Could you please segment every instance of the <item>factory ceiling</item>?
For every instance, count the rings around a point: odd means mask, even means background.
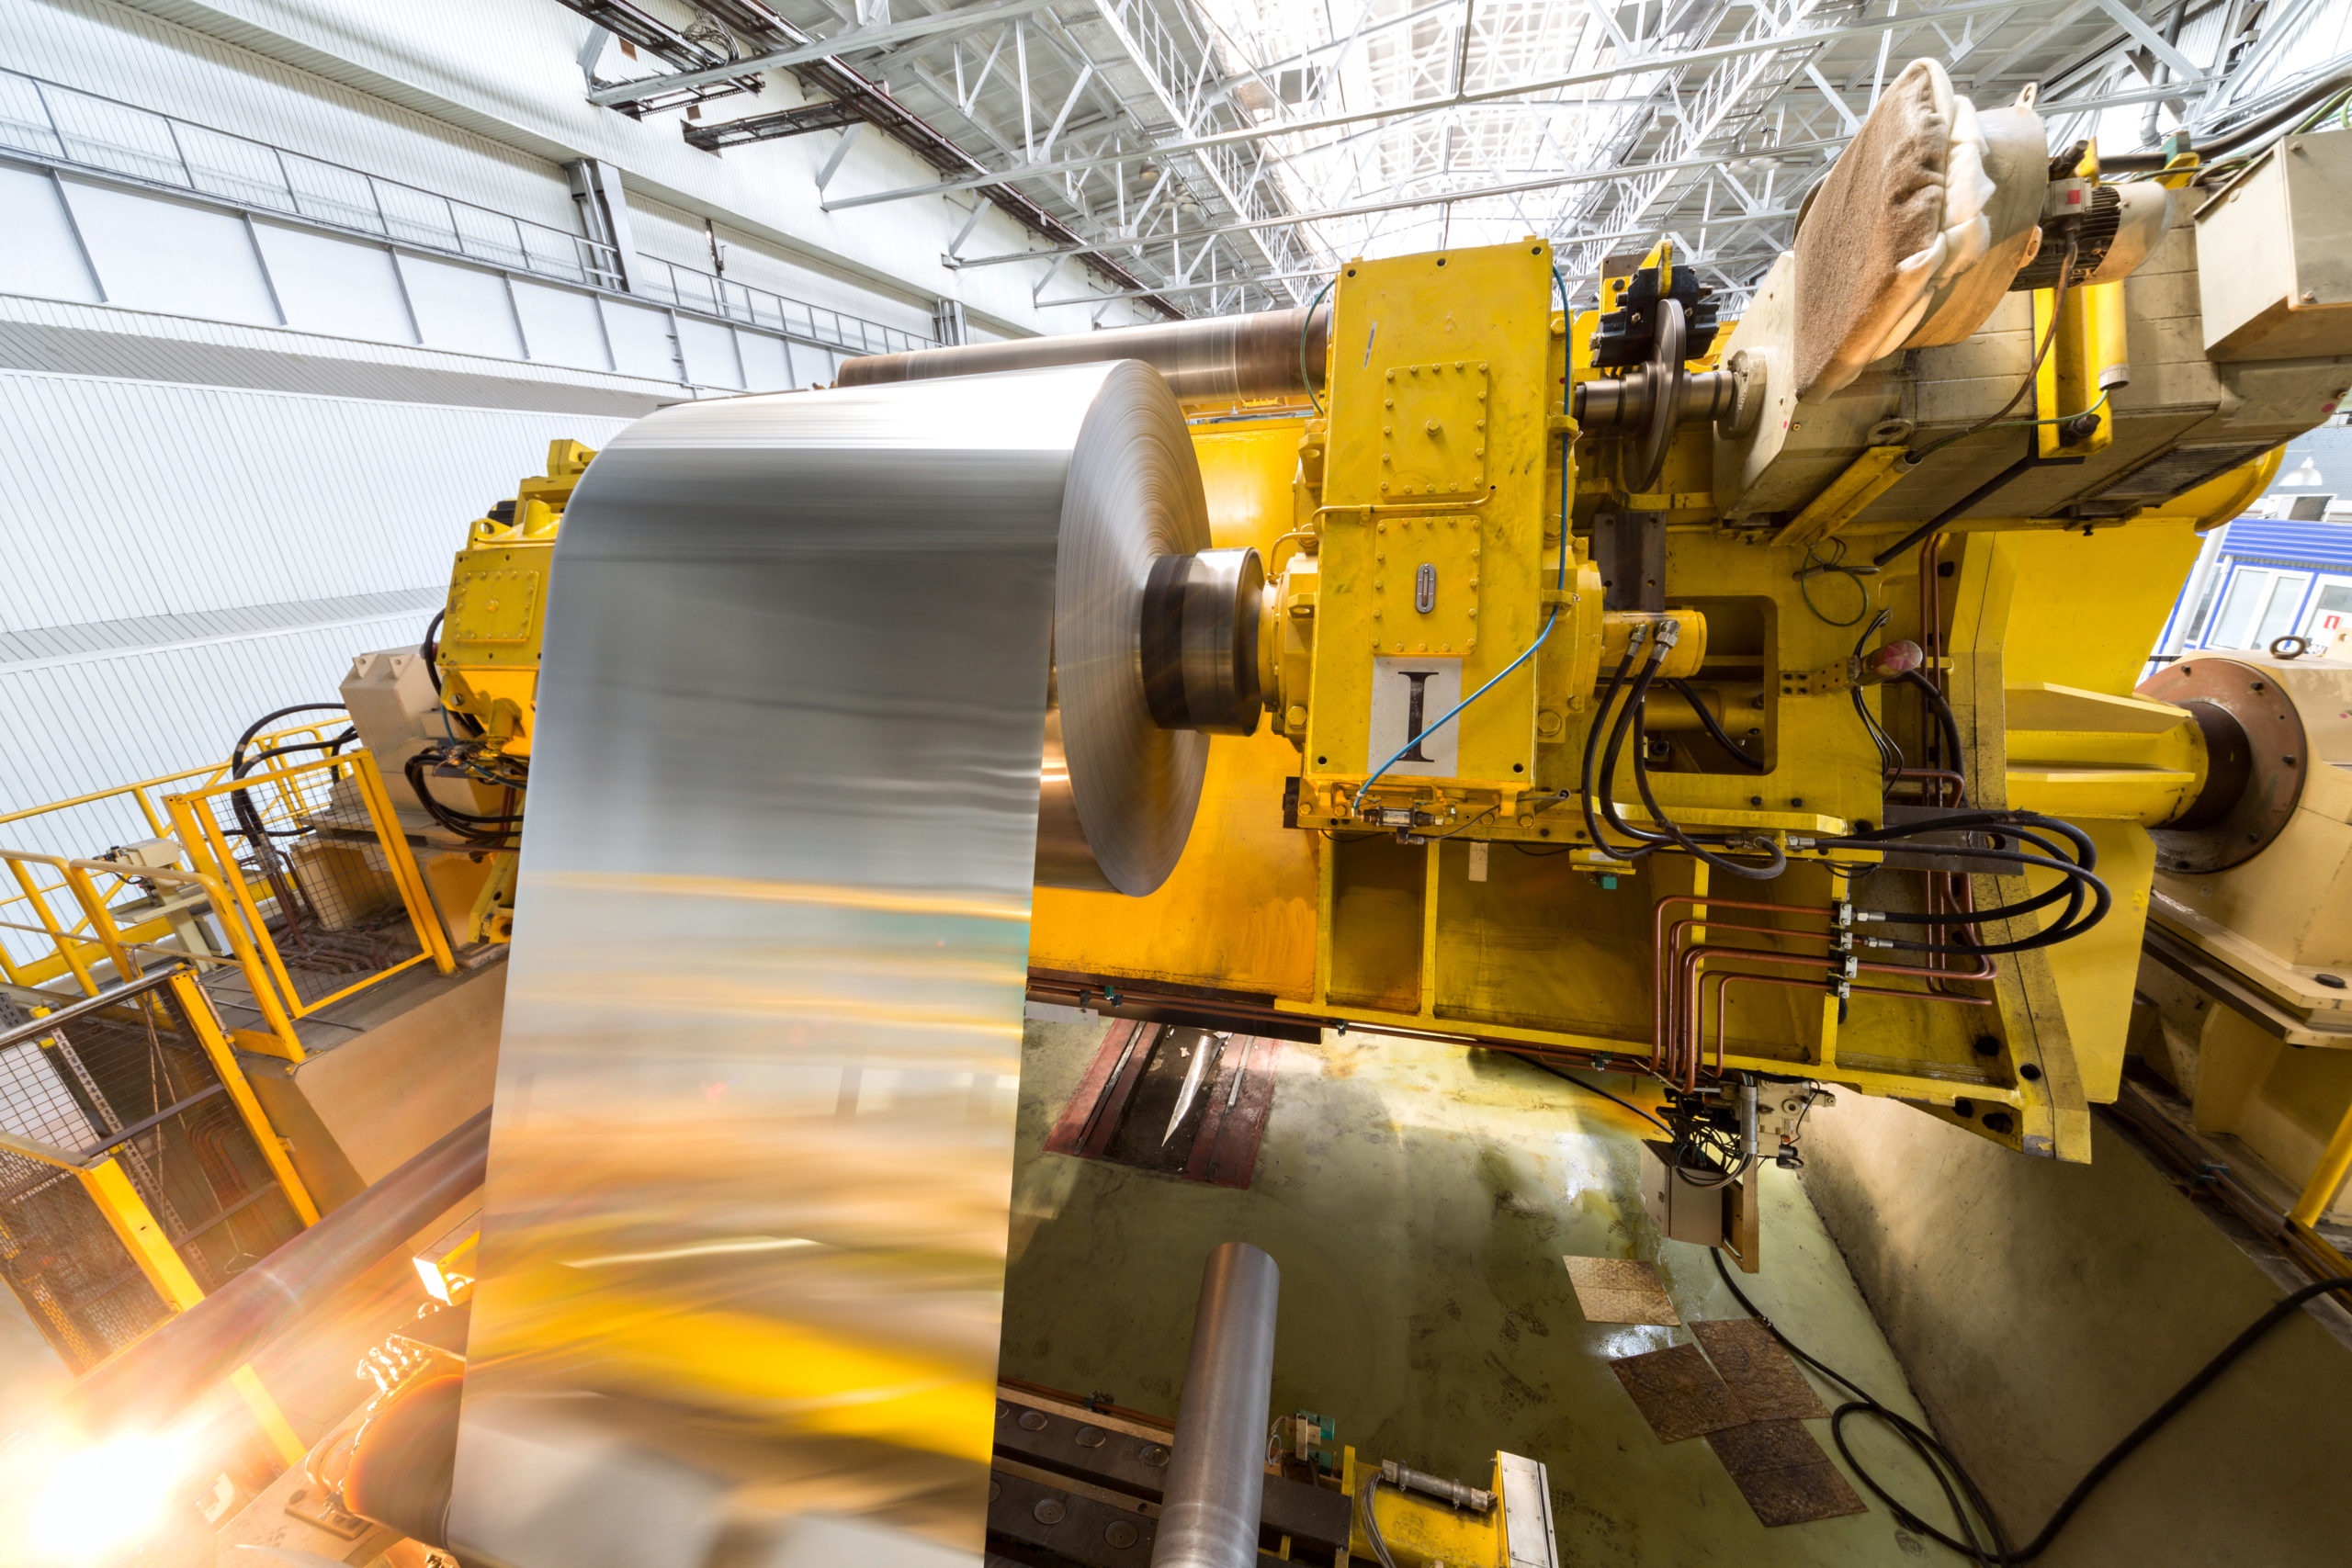
[[[694,115],[683,134],[715,152],[757,140],[824,131],[897,136],[926,157],[937,177],[889,189],[849,189],[820,167],[823,205],[835,211],[936,197],[1012,210],[1031,230],[1023,250],[989,254],[967,227],[948,257],[956,266],[1028,265],[1041,305],[1146,299],[1171,314],[1213,314],[1306,302],[1343,259],[1543,235],[1557,243],[1571,288],[1589,293],[1603,258],[1670,238],[1736,305],[1789,239],[1800,206],[1886,84],[1911,58],[1936,57],[1981,107],[2007,103],[2031,85],[2057,144],[2096,134],[2103,151],[2152,150],[2180,132],[2201,146],[2340,74],[2352,52],[2352,14],[2325,0],[559,0],[602,27],[582,54],[592,97],[624,113]],[[801,101],[757,89],[761,68],[795,74]]]

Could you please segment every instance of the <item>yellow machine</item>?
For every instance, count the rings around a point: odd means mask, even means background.
[[[1802,254],[1783,257],[1742,320],[1727,323],[1665,245],[1604,284],[1612,309],[1562,315],[1557,262],[1545,242],[1349,263],[1322,310],[1251,320],[1248,332],[1325,360],[1314,392],[1235,378],[1206,395],[1152,342],[1123,346],[1170,371],[1187,404],[1218,549],[1255,551],[1265,586],[1237,610],[1265,722],[1216,744],[1193,837],[1176,872],[1148,897],[1039,888],[1032,942],[1033,995],[1135,1015],[1282,1028],[1358,1027],[1657,1073],[1676,1094],[1702,1153],[1770,1158],[1772,1116],[1741,1118],[1742,1087],[1777,1077],[1896,1097],[2027,1154],[2086,1159],[2089,1106],[2116,1095],[2160,837],[2217,821],[2250,785],[2212,710],[2133,694],[2199,539],[2262,491],[2282,442],[2321,420],[2345,390],[2343,360],[2219,361],[2194,346],[2199,232],[2159,180],[2100,186],[2088,153],[2028,170],[2031,214],[2064,190],[2123,191],[2103,237],[2049,223],[2043,269],[2065,247],[2064,281],[1982,294],[1978,320],[1850,375],[1830,390],[1798,384],[1807,350]],[[478,786],[515,778],[527,757],[542,561],[585,450],[561,442],[503,521],[481,522],[457,564],[439,663],[451,706],[484,729],[455,746]],[[989,367],[1022,344],[939,352],[849,382]],[[503,934],[512,869],[485,884],[476,930]],[[487,802],[461,825],[507,831],[514,818]]]

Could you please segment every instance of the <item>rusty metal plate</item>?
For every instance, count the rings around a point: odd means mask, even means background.
[[[1679,1326],[1681,1322],[1652,1263],[1638,1259],[1566,1256],[1563,1258],[1580,1307],[1587,1321]]]
[[[1796,1363],[1764,1324],[1755,1318],[1696,1322],[1690,1326],[1720,1375],[1752,1421],[1798,1420],[1827,1417],[1828,1410]]]
[[[1707,1441],[1764,1526],[1776,1527],[1866,1512],[1867,1507],[1804,1427],[1794,1420],[1774,1420],[1735,1426],[1707,1433]]]
[[[1747,1422],[1747,1415],[1696,1345],[1683,1345],[1614,1360],[1612,1368],[1640,1413],[1662,1442],[1673,1442],[1738,1426]]]

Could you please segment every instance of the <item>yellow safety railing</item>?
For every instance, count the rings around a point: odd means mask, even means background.
[[[370,753],[350,750],[305,761],[270,760],[240,779],[225,766],[192,770],[0,818],[0,833],[42,815],[119,798],[134,800],[157,838],[171,840],[187,870],[0,848],[0,926],[43,938],[50,951],[33,958],[0,950],[0,976],[17,987],[44,988],[67,976],[85,996],[141,976],[142,954],[206,965],[217,998],[256,1012],[260,1027],[233,1030],[235,1044],[299,1062],[304,1058],[295,1022],[394,975],[428,961],[444,975],[457,967],[443,926]],[[209,914],[218,930],[217,942],[202,921]]]
[[[35,988],[71,975],[86,995],[96,985],[86,973],[89,962],[106,956],[91,915],[81,909],[83,900],[63,876],[46,877],[40,868],[53,862],[17,863],[10,878],[0,880],[0,931],[44,937],[47,953],[28,960],[0,942],[0,979]],[[229,778],[232,764],[223,762],[185,770],[0,815],[0,844],[34,838],[75,837],[83,830],[73,813],[117,823],[132,814],[154,840],[174,836],[164,798],[173,790],[209,785]],[[135,948],[174,933],[177,922],[168,911],[117,925],[120,940]],[[254,739],[254,749],[264,753],[306,738],[324,743],[332,724],[297,724]],[[123,863],[94,873],[110,903],[142,869]],[[264,761],[263,770],[274,772],[281,758]],[[94,855],[102,840],[87,844]]]
[[[237,905],[288,1012],[306,1017],[409,967],[429,962],[445,974],[455,970],[454,955],[371,753],[355,750],[170,795],[164,798],[177,840],[190,852],[193,870],[219,878]],[[395,949],[405,942],[416,949],[403,957]]]
[[[242,1213],[274,1184],[301,1227],[316,1224],[321,1213],[242,1071],[226,1032],[189,964],[175,964],[163,970],[51,1009],[36,1006],[29,1022],[0,1032],[0,1045],[29,1044],[60,1055],[91,1018],[137,1019],[150,1032],[186,1039],[209,1067],[214,1080],[126,1128],[74,1119],[88,1141],[77,1148],[0,1131],[0,1156],[70,1173],[168,1313],[185,1311],[205,1296],[197,1269],[218,1280],[218,1258],[209,1262],[195,1249],[199,1235]],[[268,1173],[268,1183],[176,1237],[166,1224],[169,1198],[155,1183],[153,1154],[143,1144],[165,1137],[165,1123],[194,1112],[206,1100],[224,1095]],[[287,1462],[298,1461],[305,1450],[251,1367],[243,1367],[231,1379],[266,1436]],[[66,1326],[85,1331],[74,1342],[88,1355],[107,1348],[84,1343],[89,1325],[78,1322]],[[53,1316],[68,1313],[52,1294],[38,1296]],[[71,1135],[74,1122],[53,1118],[52,1133]],[[70,881],[86,882],[74,874],[83,863],[62,863]],[[190,1089],[185,1077],[171,1092]]]

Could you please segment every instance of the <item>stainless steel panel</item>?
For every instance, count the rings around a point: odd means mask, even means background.
[[[1136,365],[684,405],[650,417],[607,446],[569,507],[555,562],[450,1538],[470,1568],[693,1568],[716,1563],[969,1562],[981,1548],[1029,915],[1059,561],[1088,551],[1148,569],[1149,539],[1183,534],[1162,497],[1128,489],[1103,446],[1175,413],[1164,384]],[[1194,797],[1162,780],[1160,811]]]

